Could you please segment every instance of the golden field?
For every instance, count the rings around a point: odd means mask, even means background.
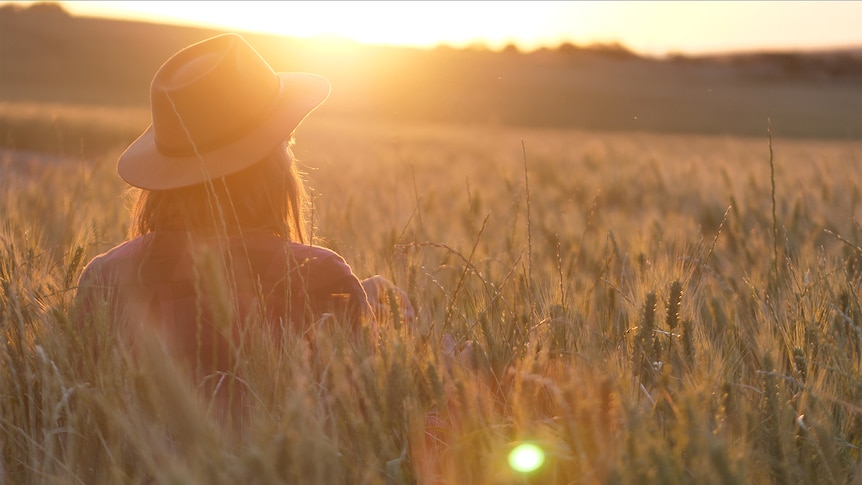
[[[768,135],[747,138],[547,130],[481,125],[390,125],[346,122],[322,116],[310,118],[298,131],[296,150],[311,189],[314,242],[340,251],[360,277],[383,273],[408,291],[418,315],[408,329],[395,314],[374,345],[346,342],[336,333],[310,353],[299,346],[277,353],[261,341],[243,363],[244,384],[257,398],[248,426],[239,431],[222,426],[164,360],[136,364],[108,338],[110,322],[94,322],[105,361],[95,368],[69,322],[75,283],[83,263],[122,240],[128,220],[126,189],[114,172],[114,161],[122,146],[94,158],[24,163],[5,155],[0,206],[0,328],[5,336],[0,352],[0,419],[3,483],[858,483],[862,478],[862,309],[860,303],[859,163],[862,142],[772,140],[772,167]],[[529,474],[516,473],[505,461],[510,449],[520,442],[536,442],[547,455],[541,469]]]

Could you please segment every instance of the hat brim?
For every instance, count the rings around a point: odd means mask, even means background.
[[[277,73],[281,81],[281,88],[272,113],[251,132],[227,145],[202,153],[184,156],[168,156],[157,148],[152,123],[144,133],[129,146],[119,158],[117,168],[120,177],[132,186],[150,190],[168,190],[197,184],[235,173],[251,166],[258,162],[297,128],[304,118],[325,100],[331,91],[329,81],[321,76],[308,73]]]

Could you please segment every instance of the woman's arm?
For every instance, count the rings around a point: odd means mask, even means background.
[[[395,307],[391,299],[395,299],[395,303],[401,319],[408,324],[412,324],[415,317],[414,309],[406,293],[401,289],[385,278],[379,275],[375,275],[361,281],[361,284],[367,296],[368,301],[378,321],[386,321],[383,317],[387,315],[394,318],[396,316],[390,314]]]

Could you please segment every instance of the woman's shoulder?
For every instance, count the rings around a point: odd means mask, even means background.
[[[326,248],[288,240],[272,234],[256,234],[252,233],[240,238],[235,238],[232,242],[232,247],[238,248],[241,252],[266,259],[283,259],[287,255],[290,261],[296,264],[309,264],[313,265],[337,262],[344,262],[343,258],[335,252]]]
[[[82,282],[88,282],[100,278],[106,278],[113,275],[121,274],[131,267],[133,263],[139,261],[143,252],[146,236],[136,238],[126,241],[92,258],[84,268],[80,280]]]
[[[288,251],[292,260],[299,265],[306,267],[309,271],[317,273],[323,272],[330,273],[335,276],[352,274],[352,270],[345,260],[341,255],[330,249],[323,247],[292,242],[288,244]]]
[[[279,279],[283,277],[286,272],[298,271],[303,274],[315,277],[334,275],[344,276],[352,273],[344,258],[334,251],[326,248],[288,240],[272,234],[252,233],[240,238],[233,239],[231,246],[236,254],[240,254],[244,258],[248,258],[256,269],[271,278]]]
[[[288,245],[289,251],[298,259],[305,259],[317,261],[331,260],[344,261],[343,257],[334,251],[325,247],[309,245],[295,242],[290,242]]]

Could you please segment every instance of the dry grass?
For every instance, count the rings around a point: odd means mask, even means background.
[[[85,334],[69,324],[74,285],[84,261],[123,239],[127,215],[110,154],[97,162],[21,169],[7,161],[0,184],[0,332],[0,450],[0,483],[432,483],[437,479],[446,483],[858,483],[862,478],[862,313],[860,294],[859,161],[862,143],[774,141],[779,265],[772,271],[774,245],[769,154],[765,135],[756,139],[539,131],[481,127],[351,125],[314,117],[299,130],[297,151],[314,189],[314,237],[343,254],[360,276],[383,273],[408,291],[417,309],[417,323],[410,329],[396,323],[384,328],[377,351],[333,333],[321,337],[314,353],[297,343],[277,353],[268,342],[252,341],[241,371],[255,407],[241,431],[222,425],[154,347],[134,362],[111,340],[109,322],[94,316]],[[504,461],[513,442],[537,441],[548,459],[534,477],[515,474]],[[443,344],[443,333],[452,334],[456,348]],[[524,167],[529,179],[529,221]],[[99,350],[100,366],[90,357]]]

